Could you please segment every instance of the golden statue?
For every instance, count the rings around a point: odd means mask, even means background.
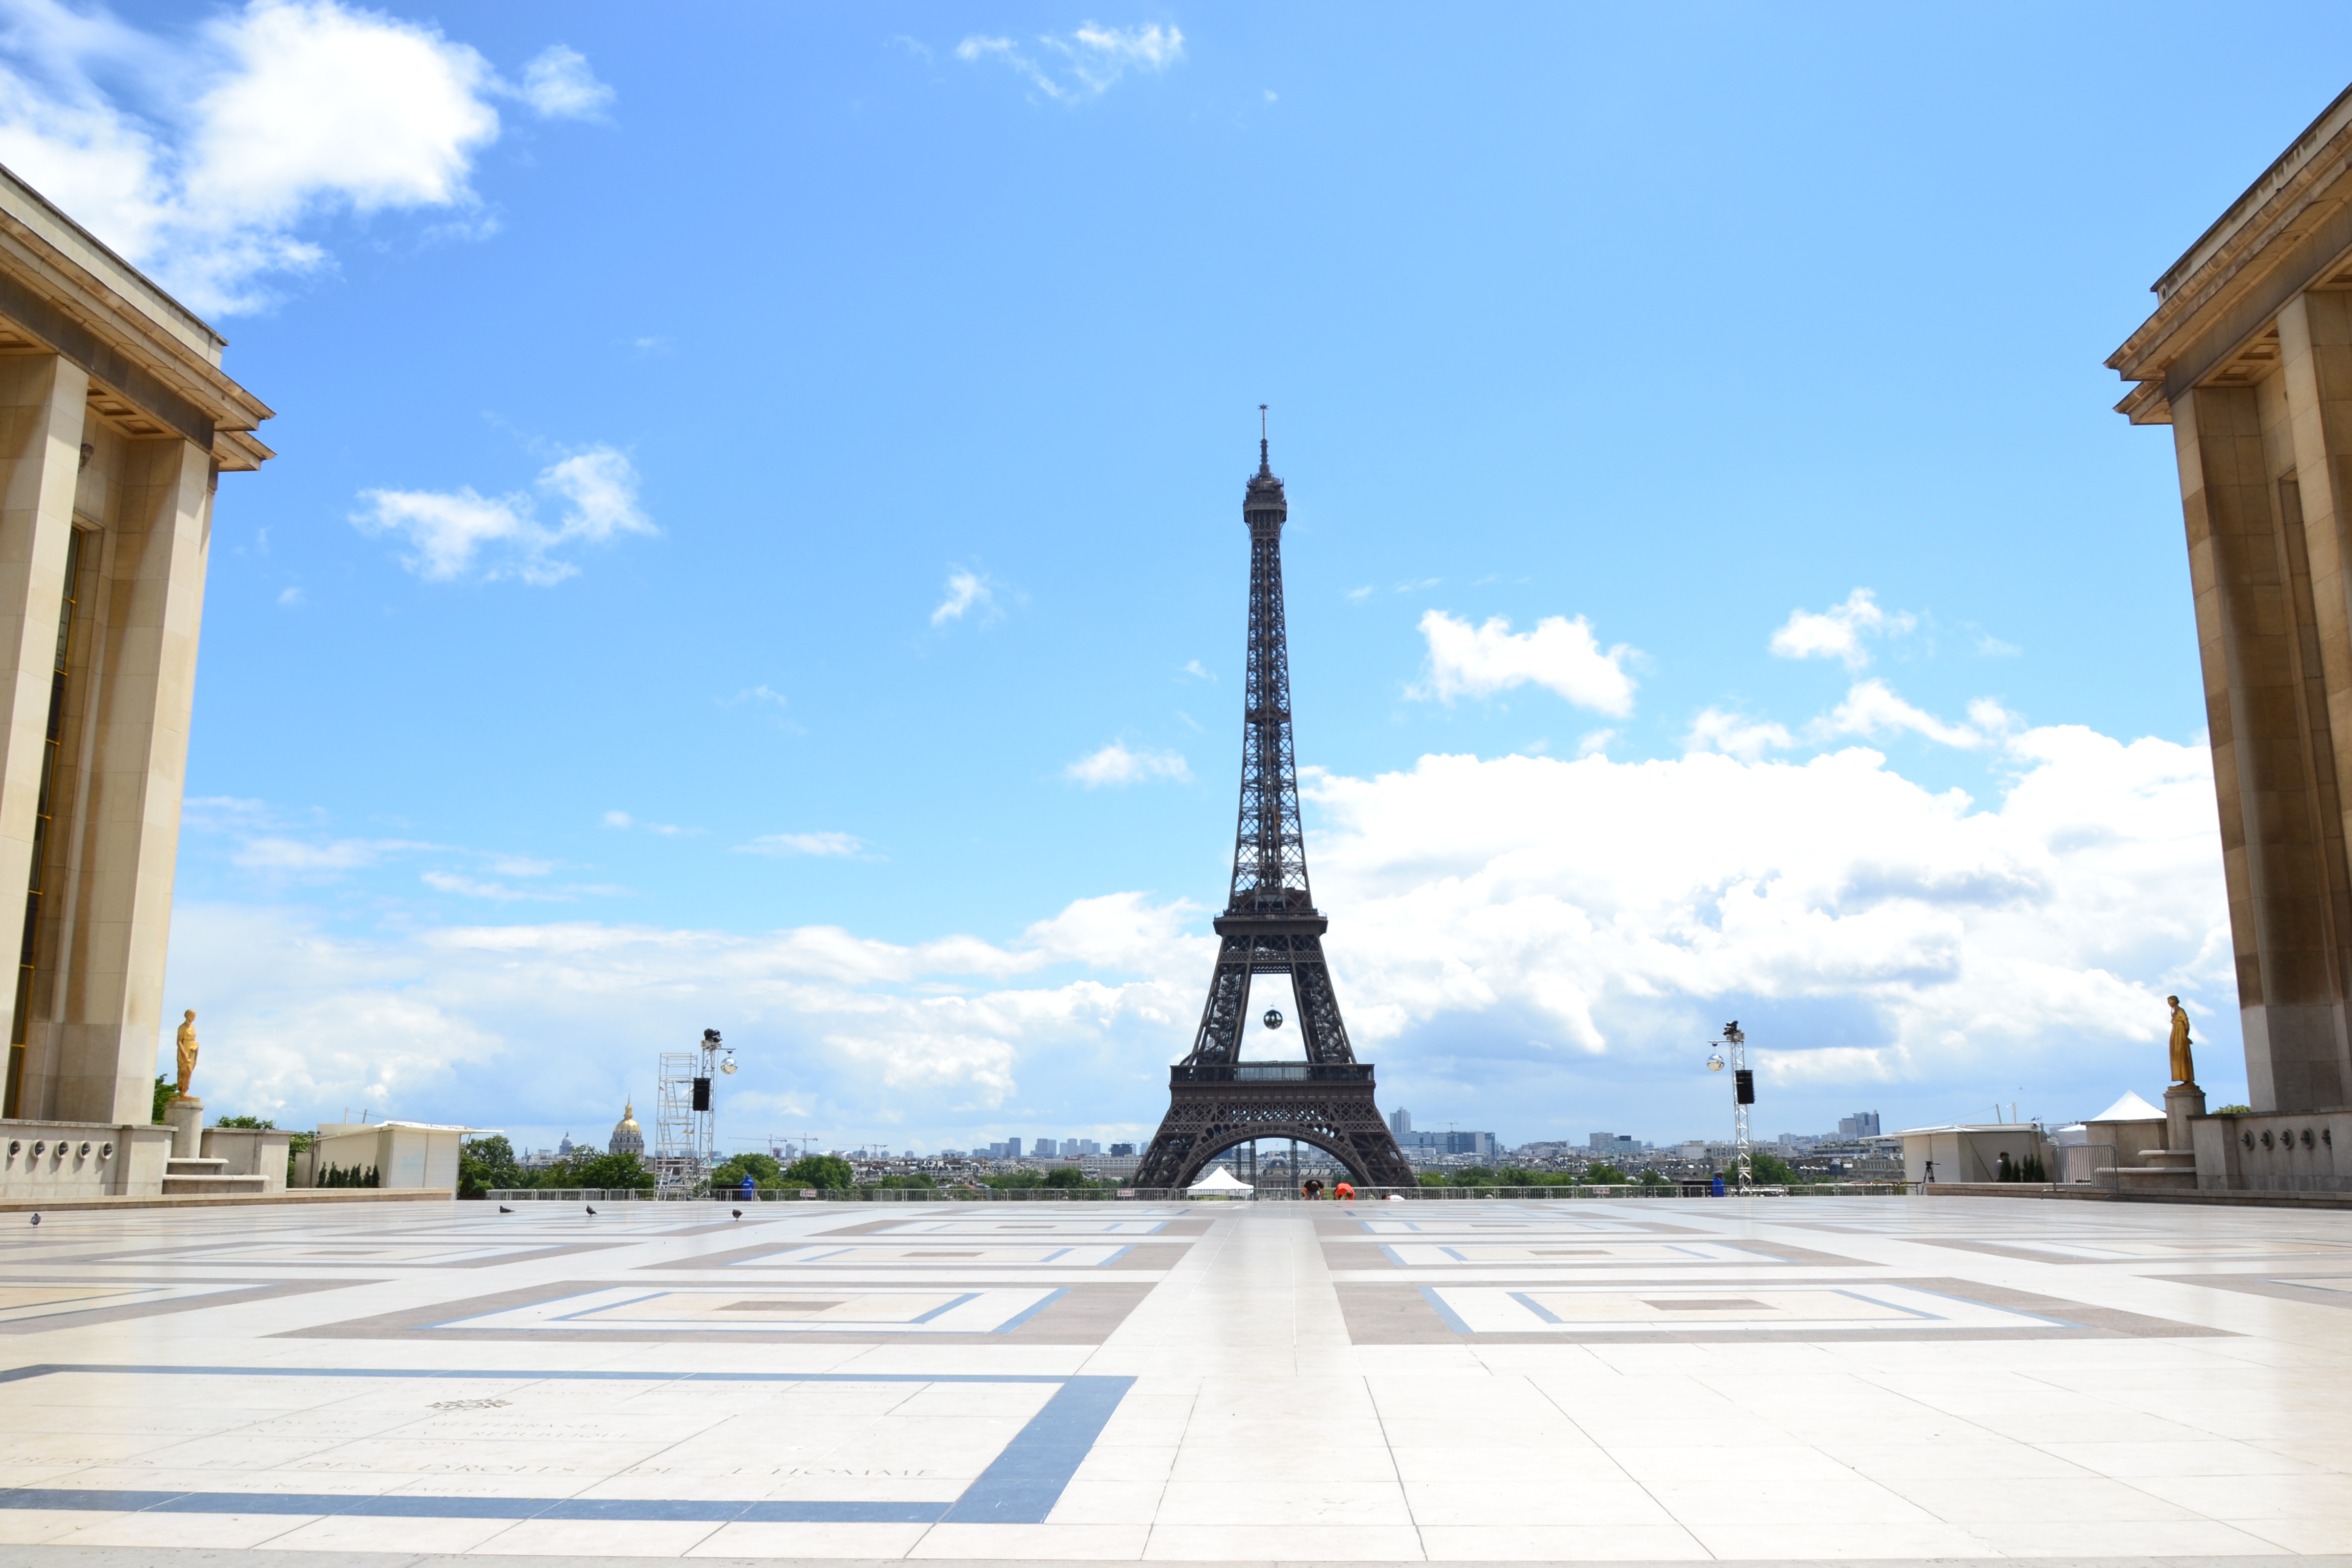
[[[2194,1085],[2190,1034],[2190,1022],[2177,995],[2167,998],[2171,1008],[2170,1047],[2170,1068],[2175,1084]]]
[[[194,1026],[194,1011],[191,1009],[185,1011],[183,1024],[178,1028],[176,1037],[177,1098],[189,1099],[189,1087],[197,1059],[199,1046]]]

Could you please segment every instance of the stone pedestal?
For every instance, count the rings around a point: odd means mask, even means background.
[[[165,1120],[173,1129],[172,1157],[178,1159],[197,1159],[202,1157],[202,1126],[203,1102],[194,1097],[176,1096],[166,1104]]]
[[[2203,1090],[2192,1082],[2172,1085],[2163,1096],[2167,1120],[2166,1149],[2187,1152],[2195,1149],[2190,1119],[2206,1115],[2206,1097]]]

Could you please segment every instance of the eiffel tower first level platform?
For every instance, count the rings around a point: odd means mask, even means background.
[[[1375,1104],[1373,1066],[1355,1060],[1323,948],[1328,921],[1314,905],[1305,857],[1294,747],[1280,549],[1286,503],[1282,483],[1271,471],[1262,431],[1260,468],[1244,487],[1244,519],[1252,542],[1240,803],[1233,879],[1225,911],[1214,923],[1221,948],[1192,1050],[1171,1069],[1171,1106],[1133,1180],[1139,1189],[1189,1186],[1216,1156],[1244,1142],[1295,1139],[1336,1157],[1362,1186],[1412,1186],[1415,1179]],[[1303,1060],[1244,1060],[1252,979],[1257,976],[1286,978],[1293,994]],[[1263,1021],[1270,1032],[1286,1021],[1271,1009]]]
[[[1294,1139],[1334,1155],[1361,1185],[1412,1187],[1416,1181],[1375,1104],[1373,1063],[1243,1062],[1171,1066],[1170,1109],[1134,1181],[1138,1188],[1180,1188],[1191,1185],[1218,1154],[1249,1141]]]

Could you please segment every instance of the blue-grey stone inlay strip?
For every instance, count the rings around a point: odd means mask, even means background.
[[[584,1371],[162,1366],[44,1363],[0,1371],[0,1384],[59,1373],[504,1380],[678,1382],[1053,1384],[1060,1387],[990,1465],[954,1501],[880,1501],[446,1497],[405,1493],[372,1495],[220,1492],[41,1488],[0,1489],[0,1510],[325,1516],[779,1522],[1044,1522],[1135,1379],[1108,1375],[729,1373],[656,1373]]]

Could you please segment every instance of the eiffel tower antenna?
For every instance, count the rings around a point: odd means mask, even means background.
[[[1313,903],[1301,828],[1279,544],[1288,509],[1282,481],[1272,473],[1262,404],[1261,465],[1245,484],[1243,510],[1251,552],[1242,773],[1234,865],[1226,910],[1214,921],[1221,950],[1192,1052],[1171,1070],[1171,1106],[1135,1176],[1139,1189],[1188,1186],[1214,1156],[1237,1143],[1291,1137],[1332,1154],[1366,1187],[1412,1187],[1415,1179],[1374,1103],[1373,1065],[1355,1060],[1321,944],[1328,921]],[[1291,982],[1305,1061],[1243,1063],[1241,1054],[1254,975],[1280,975]]]

